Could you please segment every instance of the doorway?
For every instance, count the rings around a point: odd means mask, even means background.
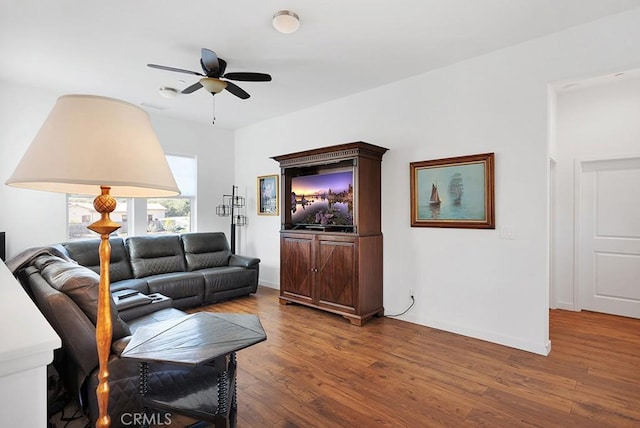
[[[640,157],[607,160],[576,161],[576,209],[575,213],[576,237],[576,269],[575,273],[577,309],[582,309],[629,317],[640,318]]]

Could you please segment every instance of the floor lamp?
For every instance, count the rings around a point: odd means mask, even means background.
[[[139,107],[120,100],[90,95],[67,95],[60,97],[12,175],[7,181],[6,185],[48,191],[86,195],[95,194],[100,187],[101,193],[94,201],[94,206],[101,216],[99,220],[87,227],[100,234],[100,274],[96,337],[99,362],[98,385],[96,393],[99,410],[99,416],[96,422],[96,427],[107,427],[111,424],[108,412],[109,390],[107,366],[112,337],[109,267],[111,249],[108,236],[121,226],[110,219],[110,214],[116,207],[115,197],[165,197],[177,195],[179,191],[147,113]]]

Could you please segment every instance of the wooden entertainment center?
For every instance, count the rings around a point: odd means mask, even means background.
[[[281,173],[280,291],[280,304],[297,303],[345,316],[352,324],[360,326],[373,316],[383,316],[383,239],[381,229],[381,160],[387,149],[363,142],[344,144],[272,157],[280,163]],[[302,177],[309,178],[345,175],[351,179],[348,189],[340,192],[325,189],[321,195],[316,187],[312,194],[295,194],[293,184]],[[326,208],[309,213],[298,210],[311,210],[316,202]],[[299,212],[298,216],[305,214],[307,221],[294,221],[294,212]]]

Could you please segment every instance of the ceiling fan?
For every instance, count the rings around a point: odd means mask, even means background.
[[[146,64],[150,67],[163,70],[197,75],[203,77],[198,81],[180,92],[184,94],[189,94],[203,87],[213,95],[218,93],[225,89],[241,99],[246,99],[250,97],[248,93],[238,86],[228,80],[255,82],[272,81],[270,74],[251,72],[237,72],[225,73],[227,65],[226,61],[217,57],[217,53],[202,47],[200,63],[203,73],[172,67],[154,64]]]

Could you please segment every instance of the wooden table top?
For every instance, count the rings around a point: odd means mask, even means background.
[[[266,334],[257,315],[240,314],[200,312],[180,318],[168,320],[141,327],[136,330],[130,342],[122,353],[120,357],[150,362],[163,362],[191,366],[195,366],[209,362],[217,358],[253,345],[266,340]]]

